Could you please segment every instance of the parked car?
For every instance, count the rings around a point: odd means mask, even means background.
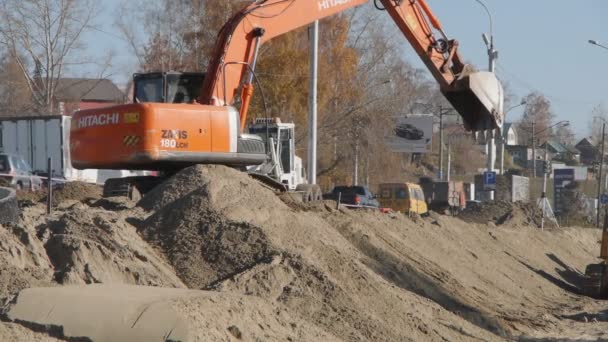
[[[324,199],[338,200],[339,198],[340,203],[350,205],[357,206],[361,206],[378,208],[380,205],[375,196],[371,193],[367,187],[361,186],[336,186],[332,191],[332,192],[323,196]]]
[[[466,208],[466,194],[463,182],[455,181],[446,182],[444,181],[435,181],[429,178],[425,177],[420,179],[420,186],[422,187],[429,209],[439,212],[444,212],[448,211],[454,214]]]
[[[424,136],[424,132],[418,128],[410,124],[405,123],[398,125],[395,129],[395,133],[398,137],[403,138],[409,140],[421,140]]]
[[[7,185],[15,188],[19,190],[40,190],[42,183],[40,177],[33,174],[31,168],[25,160],[21,156],[17,155],[2,153],[0,156],[0,181],[4,181]]]
[[[403,182],[405,183],[384,183],[379,185],[379,194],[378,198],[382,207],[390,208],[395,211],[407,214],[415,213],[421,215],[426,215],[428,211],[427,205],[422,188],[417,184]]]
[[[51,180],[52,185],[54,190],[60,189],[68,182],[65,178],[60,175],[58,175],[54,172],[53,172]],[[40,177],[42,187],[47,188],[48,188],[48,172],[42,171],[33,171],[34,175]]]

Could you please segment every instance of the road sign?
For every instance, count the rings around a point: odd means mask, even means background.
[[[567,169],[556,169],[553,171],[554,175],[554,210],[556,214],[560,214],[564,212],[567,205],[569,205],[569,201],[572,197],[572,186],[575,180],[575,174],[574,169],[571,168]]]
[[[600,196],[600,200],[601,204],[608,204],[608,193],[604,193]]]
[[[485,171],[483,175],[483,182],[484,190],[491,190],[495,189],[496,183],[496,172],[492,171]]]

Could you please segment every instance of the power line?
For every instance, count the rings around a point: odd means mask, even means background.
[[[596,105],[597,102],[586,101],[582,100],[569,99],[562,96],[555,96],[545,91],[541,91],[539,88],[510,71],[500,64],[497,64],[498,69],[506,76],[511,80],[523,86],[528,91],[539,91],[553,102],[558,103],[565,104],[592,105]]]

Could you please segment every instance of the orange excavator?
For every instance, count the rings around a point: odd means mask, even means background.
[[[135,75],[133,103],[98,109],[77,111],[73,116],[70,139],[71,162],[75,168],[125,169],[156,170],[162,171],[175,170],[194,164],[220,164],[234,166],[259,165],[268,159],[264,140],[259,136],[244,133],[249,106],[252,97],[256,63],[261,44],[273,38],[318,20],[364,4],[370,0],[257,0],[239,11],[224,25],[219,34],[212,58],[206,73],[163,73]],[[442,93],[461,116],[467,129],[476,132],[502,128],[503,118],[503,87],[493,73],[476,71],[472,66],[465,64],[458,50],[458,42],[448,38],[440,23],[424,0],[373,0],[389,14],[439,84]]]

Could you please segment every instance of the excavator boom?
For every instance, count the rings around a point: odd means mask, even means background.
[[[254,72],[259,45],[275,37],[311,23],[317,20],[369,2],[368,0],[264,0],[255,2],[237,13],[224,26],[220,32],[213,57],[209,66],[199,102],[214,105],[233,105],[239,94],[239,89],[242,85],[240,121],[243,126],[247,117],[248,101],[252,93],[251,79],[246,81],[248,74]],[[462,117],[467,129],[477,131],[500,128],[503,122],[502,105],[503,98],[502,87],[494,74],[487,72],[476,72],[473,67],[464,63],[458,51],[458,42],[447,38],[440,23],[424,0],[379,0],[422,60],[440,86],[441,91]]]
[[[369,2],[369,0],[257,0],[235,14],[220,31],[206,75],[171,73],[136,76],[134,103],[105,108],[79,111],[73,115],[70,142],[72,165],[77,168],[175,170],[189,165],[206,163],[239,166],[260,165],[268,159],[261,137],[244,134],[250,100],[253,94],[253,82],[256,64],[261,44],[273,38],[321,19]],[[502,87],[493,73],[475,71],[473,67],[464,63],[459,53],[457,41],[448,39],[440,23],[424,0],[377,0],[389,14],[438,83],[442,92],[460,114],[467,129],[477,131],[500,128],[502,124]],[[193,85],[202,81],[199,91],[193,91]]]

